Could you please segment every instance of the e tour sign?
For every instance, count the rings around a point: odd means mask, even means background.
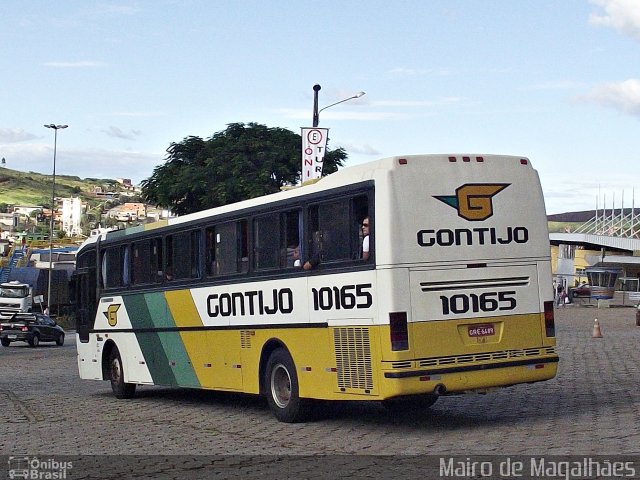
[[[302,182],[321,177],[324,158],[328,135],[328,129],[315,127],[313,128],[302,128]]]

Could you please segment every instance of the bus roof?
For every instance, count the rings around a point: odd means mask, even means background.
[[[425,169],[430,164],[443,166],[443,162],[450,163],[480,162],[493,163],[498,162],[502,165],[513,164],[532,168],[531,164],[527,157],[507,155],[477,154],[460,153],[447,154],[426,154],[395,156],[385,158],[348,167],[321,178],[317,182],[296,186],[279,192],[197,212],[156,222],[124,229],[105,232],[87,239],[82,246],[93,243],[99,238],[103,240],[120,238],[125,235],[132,234],[163,227],[177,225],[209,217],[260,206],[265,204],[284,200],[375,179],[377,177],[398,168],[407,163],[420,162],[425,164]]]

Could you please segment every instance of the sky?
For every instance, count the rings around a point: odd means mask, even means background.
[[[56,173],[87,178],[131,178],[136,185],[166,159],[166,148],[188,136],[210,137],[233,123],[255,122],[296,132],[312,124],[314,85],[320,84],[319,108],[363,92],[367,94],[321,111],[319,126],[329,128],[329,148],[343,147],[349,156],[346,167],[394,155],[430,153],[508,154],[528,157],[540,175],[548,213],[640,205],[640,0],[303,0],[183,0],[95,1],[1,0],[0,9],[0,152],[7,168],[48,174],[53,168],[54,132],[43,124],[68,124],[57,136]]]

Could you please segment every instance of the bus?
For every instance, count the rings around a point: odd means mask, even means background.
[[[441,396],[470,392],[487,392],[497,388],[552,379],[556,375],[557,363],[549,237],[540,180],[528,157],[456,154],[396,156],[343,169],[312,184],[155,223],[104,233],[88,239],[79,249],[74,277],[77,330],[77,361],[81,379],[109,380],[116,398],[131,398],[140,384],[240,392],[265,396],[275,417],[282,422],[303,422],[317,401],[378,401],[390,408],[406,408],[406,404],[428,408]],[[368,243],[369,255],[363,255],[362,243]]]

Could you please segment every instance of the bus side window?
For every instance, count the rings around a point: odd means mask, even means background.
[[[247,273],[249,270],[249,228],[247,220],[241,220],[237,222],[237,236],[238,234],[237,253],[239,263],[237,271],[243,273]]]
[[[368,198],[365,194],[353,198],[352,203],[352,218],[354,229],[354,233],[351,238],[353,239],[352,248],[355,255],[351,258],[363,260],[369,260],[373,251],[373,217],[369,212]],[[368,255],[365,255],[364,248],[368,248]]]
[[[303,254],[301,242],[302,232],[302,218],[300,210],[292,210],[294,211],[283,212],[281,220],[282,224],[281,233],[281,239],[280,244],[284,252],[282,257],[280,266],[284,268],[297,267],[302,267],[301,259]]]
[[[151,247],[149,269],[149,276],[150,280],[154,283],[158,283],[162,281],[163,274],[162,259],[163,255],[162,242],[162,238],[155,238],[151,240]]]
[[[349,213],[350,212],[348,199],[342,199],[340,200],[319,205],[318,209],[320,240],[323,261],[347,260],[352,258],[350,234],[351,230],[350,224]]]
[[[216,232],[215,227],[207,227],[205,231],[205,272],[208,277],[217,275],[219,271],[216,254]]]
[[[131,280],[133,285],[140,284],[144,283],[144,278],[142,262],[144,257],[142,251],[144,247],[142,246],[148,242],[136,242],[131,245],[132,262],[131,267]]]
[[[199,277],[199,248],[200,230],[191,230],[193,231],[181,232],[167,237],[167,251],[168,261],[165,276],[167,280],[179,280],[190,279]]]
[[[245,274],[248,270],[248,223],[246,219],[238,221],[226,222],[215,227],[215,248],[214,257],[217,261],[218,274],[221,275],[241,272]]]
[[[123,282],[123,261],[122,256],[123,248],[127,247],[117,246],[115,247],[107,248],[103,256],[102,273],[105,288],[114,288],[122,286]]]
[[[254,235],[254,262],[256,270],[274,269],[280,266],[279,258],[281,249],[280,244],[281,237],[280,232],[280,213],[258,217],[253,221],[254,227],[253,231]]]
[[[121,253],[122,259],[122,286],[129,286],[131,282],[130,281],[130,250],[128,245],[121,246],[122,255]]]

